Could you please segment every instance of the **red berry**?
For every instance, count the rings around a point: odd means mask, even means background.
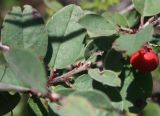
[[[148,72],[152,71],[157,68],[157,67],[159,63],[159,59],[157,54],[153,52],[151,48],[142,48],[142,49],[132,55],[130,59],[130,63],[132,64],[134,68],[139,70],[141,72]]]

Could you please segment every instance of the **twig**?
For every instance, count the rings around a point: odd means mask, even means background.
[[[69,66],[70,71],[60,76],[54,75],[51,73],[52,74],[49,78],[47,85],[49,86],[59,82],[64,82],[70,86],[70,84],[68,82],[73,79],[73,75],[81,72],[84,71],[88,70],[91,66],[92,65],[97,65],[98,67],[97,63],[98,65],[98,62],[94,62],[94,63],[89,61],[89,60],[90,59],[94,56],[98,56],[101,55],[99,56],[103,55],[104,52],[100,51],[97,52],[95,52],[92,56],[91,55],[89,59],[88,57],[88,60],[84,61],[85,62],[80,62],[75,65],[73,65]]]
[[[160,45],[149,43],[148,43],[150,46],[155,47],[160,47]]]
[[[71,70],[70,71],[60,76],[55,75],[51,73],[50,77],[48,81],[47,85],[50,86],[56,83],[60,82],[64,82],[68,85],[71,86],[73,86],[69,84],[69,81],[73,79],[73,75],[81,72],[84,71],[89,70],[87,69],[91,68],[91,65],[97,65],[97,67],[99,67],[98,64],[98,62],[89,62],[91,61],[88,59],[91,59],[93,56],[97,56],[101,55],[99,56],[103,55],[104,52],[100,51],[97,52],[96,52],[91,56],[90,57],[90,58],[87,59],[89,60],[87,60],[83,62],[80,62],[75,65],[70,65],[67,69]]]
[[[87,64],[83,64],[82,66],[75,68],[72,70],[62,75],[55,78],[54,77],[52,81],[51,79],[48,83],[50,85],[55,84],[53,83],[58,83],[58,82],[71,80],[72,78],[71,79],[72,75],[73,75],[86,70],[90,68],[91,63],[85,63]]]
[[[144,17],[142,16],[141,15],[140,22],[139,30],[142,29],[142,28],[144,24]]]
[[[155,17],[154,16],[150,18],[149,18],[147,22],[140,27],[140,29],[144,29],[146,27],[154,21]]]
[[[134,5],[132,4],[130,5],[124,9],[120,11],[120,14],[123,14],[134,9]]]
[[[70,81],[65,81],[66,85],[67,85],[71,88],[74,88],[74,86],[71,82],[70,84]]]
[[[128,33],[131,34],[135,33],[135,31],[129,28],[124,27],[120,26],[119,25],[118,31],[123,31]]]
[[[50,92],[52,93],[48,93],[45,97],[44,95],[44,98],[48,98],[51,102],[57,102],[63,99],[64,97],[54,92]]]

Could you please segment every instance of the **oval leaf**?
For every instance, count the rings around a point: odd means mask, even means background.
[[[74,85],[76,89],[81,90],[86,90],[84,91],[88,90],[92,90],[93,89],[92,84],[93,79],[87,74],[83,74],[85,75],[82,75],[76,79]]]
[[[59,69],[64,68],[68,65],[74,63],[76,59],[79,55],[83,46],[83,41],[85,36],[85,32],[84,30],[77,22],[82,15],[83,17],[83,12],[80,8],[80,7],[74,5],[71,5],[67,6],[56,13],[54,15],[49,21],[47,26],[49,35],[49,40],[50,40],[52,45],[51,45],[53,49],[53,53],[51,59],[49,63],[49,66],[53,68],[57,68]]]
[[[95,14],[89,14],[87,15],[86,15],[79,20],[79,24],[80,24],[85,28],[86,28],[88,32],[90,37],[106,36],[110,36],[116,33],[116,30],[115,26],[108,21],[103,17]]]
[[[44,66],[43,68],[42,62],[41,62],[30,52],[25,50],[17,49],[12,49],[8,52],[5,52],[4,55],[9,67],[11,70],[16,76],[15,75],[15,80],[19,82],[20,86],[36,89],[43,93],[45,93],[47,92],[46,85],[47,79],[45,73]],[[8,82],[11,83],[12,85],[12,82]]]
[[[75,89],[69,88],[59,88],[58,90],[57,86],[53,91],[63,96],[67,96],[75,91]]]
[[[133,35],[122,35],[117,39],[115,45],[117,45],[113,47],[116,47],[114,48],[121,51],[125,51],[130,55],[137,51],[138,50],[147,42],[151,41],[153,39],[152,34],[152,26],[149,26],[147,27],[138,33]]]
[[[43,116],[47,116],[48,115],[47,110],[44,105],[39,98],[38,98],[34,96],[28,99],[29,113],[30,115]]]
[[[152,81],[152,77],[150,73],[144,73],[134,72],[136,71],[131,72],[126,70],[125,74],[127,76],[122,78],[124,78],[124,82],[123,84],[120,92],[123,100],[123,105],[125,110],[129,110],[131,112],[139,112],[143,109],[146,104],[146,99],[151,96],[152,92],[153,83]],[[147,83],[147,87],[146,85]]]
[[[140,14],[144,16],[150,16],[155,15],[159,13],[160,13],[160,9],[159,4],[160,4],[160,0],[132,0],[134,4],[135,7]]]
[[[83,97],[87,99],[94,107],[101,109],[105,109],[112,110],[113,107],[112,106],[110,99],[103,93],[99,91],[93,90],[95,91],[82,91],[74,92],[72,95]]]
[[[160,106],[156,103],[151,102],[147,104],[147,105],[141,113],[142,116],[159,116],[160,114]]]
[[[8,46],[13,47],[25,49],[33,51],[37,56],[38,57],[43,59],[46,53],[47,49],[48,40],[47,31],[45,30],[45,26],[42,18],[40,14],[37,10],[36,10],[30,6],[27,5],[25,6],[23,12],[20,7],[13,7],[12,11],[7,15],[6,15],[5,19],[3,23],[2,36],[2,43],[5,44],[10,45]]]
[[[100,72],[99,69],[90,69],[89,71],[89,75],[94,79],[99,82],[110,86],[116,87],[121,85],[121,81],[119,77],[118,78],[118,74],[110,70],[107,70],[103,71],[103,73]]]
[[[62,103],[63,105],[61,111],[62,109],[63,115],[61,116],[96,116],[96,113],[94,107],[89,103],[91,102],[88,102],[85,98],[76,96],[70,96],[66,98]]]

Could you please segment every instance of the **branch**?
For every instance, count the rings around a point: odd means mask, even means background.
[[[139,29],[141,29],[143,27],[144,23],[144,17],[142,15],[140,19],[140,24]]]
[[[152,24],[155,19],[154,15],[153,17],[149,18],[147,22],[146,23],[142,25],[141,23],[141,25],[139,29],[139,30],[142,29],[143,29],[149,25]],[[143,22],[143,21],[142,20],[142,22]]]
[[[133,34],[137,32],[132,29],[120,26],[119,25],[118,31],[122,32],[120,31],[125,32],[131,34]]]
[[[48,84],[51,85],[55,83],[58,83],[59,82],[71,80],[73,75],[81,72],[84,71],[88,70],[91,66],[91,63],[85,63],[87,64],[83,64],[82,66],[75,68],[72,70],[60,76],[54,78],[50,80],[49,80]]]
[[[160,49],[160,45],[155,44],[151,43],[147,43],[151,46],[154,47],[159,47]]]

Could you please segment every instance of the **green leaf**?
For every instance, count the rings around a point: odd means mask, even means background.
[[[84,51],[84,55],[85,59],[91,61],[91,62],[95,62],[97,59],[97,55],[94,54],[97,52],[101,52],[103,48],[104,49],[107,49],[105,48],[109,46],[105,43],[111,43],[108,41],[107,42],[106,40],[110,40],[106,38],[100,39],[101,38],[96,38],[96,39],[89,41],[85,47]],[[101,40],[99,41],[94,41],[96,40]],[[102,41],[103,41],[104,43],[102,45]],[[105,40],[104,42],[103,40],[105,39]]]
[[[147,27],[139,32],[139,33],[132,35],[120,35],[120,37],[116,40],[115,47],[116,49],[121,51],[125,51],[130,55],[137,51],[147,42],[151,41],[153,39],[152,34],[152,26],[149,26]]]
[[[105,70],[102,72],[99,71],[99,69],[90,69],[89,72],[88,72],[91,77],[95,80],[101,83],[111,86],[116,87],[121,85],[121,81],[119,77],[118,78],[118,74],[110,70]]]
[[[105,110],[100,109],[96,109],[96,116],[107,116],[108,112]]]
[[[115,24],[116,23],[118,25],[122,26],[129,27],[128,21],[127,21],[126,17],[118,13],[114,13],[116,14],[113,14],[112,18]]]
[[[96,53],[99,52],[103,52],[103,51],[107,53],[111,48],[114,41],[115,41],[116,37],[115,36],[111,36],[109,37],[99,37],[92,39],[94,40],[89,41],[85,48],[85,50],[84,55],[86,59],[91,61],[94,62],[97,60],[97,56]]]
[[[128,25],[130,27],[134,27],[139,21],[140,17],[139,13],[138,13],[134,10],[132,11],[130,11],[122,15],[127,19]]]
[[[119,87],[112,87],[107,85],[103,85],[103,84],[97,81],[93,81],[93,85],[94,89],[101,91],[107,95],[109,97],[112,102],[112,104],[114,108],[120,110],[118,111],[123,111],[123,106],[122,99],[120,94]]]
[[[7,83],[15,85],[22,85],[22,84],[20,80],[17,80],[17,76],[10,67],[6,66],[5,67],[4,65],[0,67],[1,83],[2,82],[3,83]]]
[[[101,110],[97,109],[96,110],[96,116],[120,116],[120,112],[113,110],[109,111],[109,112],[105,110],[99,109]]]
[[[130,72],[126,71],[125,77],[123,74],[124,81],[121,91],[121,93],[120,91],[123,101],[124,109],[129,110],[131,112],[136,112],[136,113],[141,111],[144,107],[146,104],[146,99],[151,96],[152,92],[152,85],[153,87],[152,77],[150,73],[147,73],[143,74],[138,72],[132,71],[134,72]]]
[[[0,101],[0,105],[1,103],[0,108],[0,115],[2,115],[7,113],[13,110],[19,102],[20,100],[20,95],[17,93],[16,93],[13,95],[12,95],[7,92],[0,92],[0,99],[1,97]]]
[[[32,116],[30,115],[29,115],[28,111],[28,107],[27,103],[28,99],[29,96],[26,94],[21,94],[20,96],[21,98],[18,104],[13,110],[13,115],[20,116]]]
[[[93,89],[92,84],[93,79],[88,75],[86,74],[79,76],[75,81],[74,85],[76,89],[80,90],[84,90],[84,91],[88,90],[92,90]]]
[[[127,21],[126,17],[119,13],[113,13],[111,14],[107,12],[102,15],[106,18],[107,21],[107,19],[111,21],[115,26],[117,25],[125,27],[126,27],[130,26],[128,25],[128,21]]]
[[[52,68],[57,68],[59,69],[64,68],[68,65],[74,63],[77,58],[79,55],[83,46],[83,42],[85,35],[86,32],[84,30],[77,22],[81,16],[83,16],[84,13],[83,12],[80,8],[80,7],[74,5],[70,5],[65,7],[56,13],[54,15],[49,21],[47,25],[49,36],[50,43],[53,49],[51,60],[50,59],[49,66]]]
[[[67,96],[76,91],[74,88],[67,88],[61,85],[56,85],[58,86],[52,86],[51,91],[55,92],[63,96]]]
[[[139,13],[136,12],[138,11],[132,10],[134,11],[130,11],[123,14],[117,13],[109,13],[107,12],[103,13],[103,17],[104,17],[116,26],[117,25],[124,27],[131,27],[135,26],[138,22],[140,17]]]
[[[43,63],[39,61],[38,58],[35,57],[35,55],[28,51],[19,49],[12,49],[8,52],[5,52],[4,55],[10,69],[13,73],[15,75],[9,82],[11,85],[12,83],[12,79],[16,80],[19,85],[20,86],[29,88],[36,89],[43,93],[46,93],[47,91],[46,84],[47,80],[44,68],[42,64]]]
[[[94,49],[93,49],[95,52],[100,51],[106,51],[106,52],[112,48],[112,44],[113,44],[117,37],[115,36],[112,36],[108,37],[98,37],[93,40],[90,44],[91,44],[91,48],[93,46]],[[92,45],[93,44],[95,45]]]
[[[30,50],[36,54],[38,58],[43,59],[46,53],[47,49],[48,39],[47,32],[45,29],[44,23],[42,18],[39,12],[30,6],[27,5],[25,6],[23,12],[20,7],[13,7],[12,11],[5,17],[3,25],[2,34],[1,39],[2,37],[2,43],[5,44],[10,45],[8,46],[18,48]]]
[[[113,49],[112,49],[108,51],[105,57],[105,63],[104,63],[105,65],[105,69],[110,70],[112,70],[119,73],[119,71],[120,73],[123,67],[123,65],[122,58],[123,60],[122,53],[120,52],[118,52]]]
[[[63,104],[62,109],[61,109],[63,113],[61,114],[64,114],[60,116],[83,116],[81,115],[86,116],[96,116],[96,113],[94,108],[89,101],[88,102],[85,98],[76,96],[70,96],[66,98],[62,103]]]
[[[6,65],[6,62],[4,56],[2,52],[0,52],[0,64],[1,66]]]
[[[91,58],[91,60],[93,60],[93,61],[93,63],[96,59],[97,58],[92,55],[97,51],[98,51],[98,45],[97,47],[93,40],[92,40],[89,42],[88,43],[85,47],[84,55],[85,59],[87,59]],[[93,56],[93,59],[92,58]]]
[[[113,109],[110,99],[103,93],[99,91],[93,90],[95,91],[91,90],[93,91],[80,91],[72,93],[71,95],[83,97],[89,101],[94,107],[101,109],[112,110]]]
[[[108,21],[103,17],[95,14],[89,14],[87,15],[86,15],[79,20],[79,24],[80,24],[85,28],[86,28],[90,37],[94,37],[105,36],[110,36],[116,33],[116,29],[115,26]]]
[[[160,6],[159,8],[160,1],[158,0],[132,0],[135,7],[138,12],[143,16],[150,16],[155,15],[159,13],[160,13]]]
[[[60,107],[62,106],[56,103],[51,103],[50,101],[49,105],[49,109],[48,107],[49,111],[48,116],[61,116],[61,115],[60,109],[61,111]]]
[[[156,116],[159,116],[160,114],[160,106],[158,104],[150,102],[150,103],[147,104],[147,105],[142,112],[141,115],[146,116],[154,116],[152,115]]]
[[[54,93],[55,92],[63,96],[67,96],[76,91],[74,90],[76,89],[68,88],[65,88],[61,89],[57,89],[59,90],[54,89]]]
[[[43,116],[47,116],[48,115],[47,111],[42,103],[40,99],[33,96],[33,97],[28,99],[28,105],[30,109],[29,108],[30,114],[30,115]]]

